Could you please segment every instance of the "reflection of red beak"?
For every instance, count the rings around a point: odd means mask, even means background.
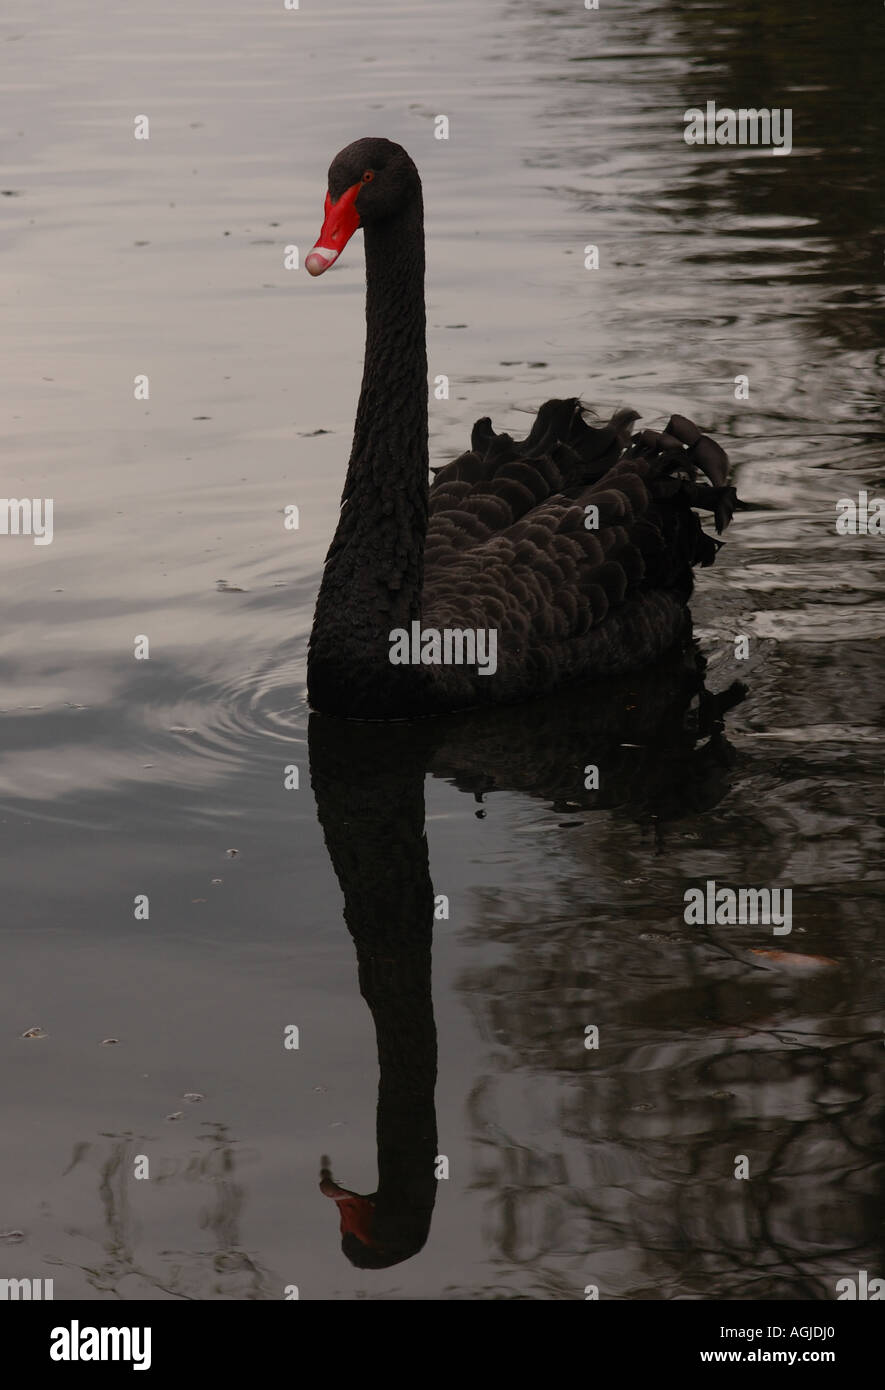
[[[323,1166],[321,1173],[320,1191],[325,1195],[336,1201],[339,1210],[341,1235],[352,1234],[358,1238],[361,1243],[367,1246],[376,1246],[372,1233],[375,1205],[372,1199],[341,1187],[335,1183],[328,1168]]]
[[[360,217],[354,205],[362,184],[358,182],[345,191],[334,204],[328,192],[325,199],[324,222],[317,242],[305,259],[305,267],[312,276],[318,276],[332,265],[360,224]]]

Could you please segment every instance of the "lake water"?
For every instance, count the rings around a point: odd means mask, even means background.
[[[54,499],[53,544],[0,537],[0,821],[4,901],[0,1006],[6,1115],[0,1171],[0,1277],[53,1277],[56,1299],[280,1299],[427,1298],[634,1298],[832,1299],[837,1278],[882,1270],[883,537],[836,535],[836,500],[883,488],[882,16],[868,5],[603,2],[601,9],[524,0],[246,5],[242,0],[167,0],[126,8],[111,0],[10,0],[1,22],[5,148],[1,271],[6,495]],[[450,399],[430,403],[433,462],[461,452],[479,415],[519,434],[540,400],[579,393],[600,410],[631,404],[652,427],[680,410],[726,443],[748,511],[739,514],[692,604],[710,699],[686,665],[504,714],[377,729],[307,717],[304,654],[323,557],[335,524],[361,370],[364,280],[360,236],[322,282],[284,268],[284,247],[317,239],[330,157],[365,134],[400,140],[421,168],[427,205],[429,372],[450,376]],[[793,152],[691,146],[682,139],[684,110],[707,102],[793,110]],[[792,928],[685,925],[685,889],[707,882],[792,889]],[[342,1253],[336,1205],[318,1190],[323,1157],[346,1189],[372,1194],[396,1264],[361,1270]],[[600,791],[583,788],[589,764],[601,767]]]

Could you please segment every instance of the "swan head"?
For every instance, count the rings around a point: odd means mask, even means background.
[[[377,1209],[378,1193],[366,1196],[342,1187],[335,1182],[330,1171],[328,1157],[323,1155],[321,1171],[320,1192],[336,1202],[339,1211],[342,1251],[356,1268],[379,1269],[388,1268],[410,1258],[424,1246],[429,1230],[429,1215],[423,1212],[417,1223],[406,1221],[404,1230],[402,1219],[395,1221],[385,1240],[383,1230],[384,1222]]]
[[[318,276],[337,260],[341,251],[358,227],[379,224],[400,214],[413,202],[420,199],[421,186],[417,170],[409,155],[400,145],[380,137],[357,140],[338,153],[330,164],[323,226],[317,242],[305,259],[305,267],[311,275]]]

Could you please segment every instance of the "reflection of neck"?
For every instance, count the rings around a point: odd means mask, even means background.
[[[360,989],[372,1013],[376,1029],[380,1072],[377,1115],[378,1185],[376,1204],[378,1238],[398,1246],[410,1243],[410,1232],[423,1225],[423,1245],[435,1198],[434,1166],[437,1142],[434,1097],[436,1074],[436,1036],[431,997],[431,946],[432,894],[425,929],[415,917],[412,941],[397,943],[395,958],[357,941]]]
[[[376,1031],[380,1072],[377,1120],[378,1179],[372,1244],[385,1247],[393,1263],[418,1251],[426,1239],[436,1192],[434,1169],[437,1142],[434,1097],[436,1074],[436,1035],[431,996],[431,955],[433,897],[424,824],[424,756],[407,729],[339,723],[312,715],[309,730],[312,783],[328,850],[345,899],[344,918],[356,945],[360,989],[372,1013]]]

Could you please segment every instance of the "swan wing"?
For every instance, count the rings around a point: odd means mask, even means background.
[[[430,518],[425,555],[424,621],[435,626],[495,627],[513,659],[551,658],[558,667],[585,664],[580,641],[603,624],[628,608],[641,609],[639,638],[625,631],[620,640],[654,646],[654,633],[645,634],[645,626],[662,625],[661,643],[673,641],[672,628],[691,593],[693,567],[711,564],[721,543],[702,529],[695,507],[711,511],[719,533],[728,524],[737,501],[735,491],[727,485],[728,456],[689,420],[674,415],[663,432],[649,430],[630,436],[635,413],[623,410],[599,428],[588,424],[580,400],[550,401],[540,409],[529,436],[520,442],[494,432],[486,419],[475,425],[470,450],[438,473],[430,492]]]

